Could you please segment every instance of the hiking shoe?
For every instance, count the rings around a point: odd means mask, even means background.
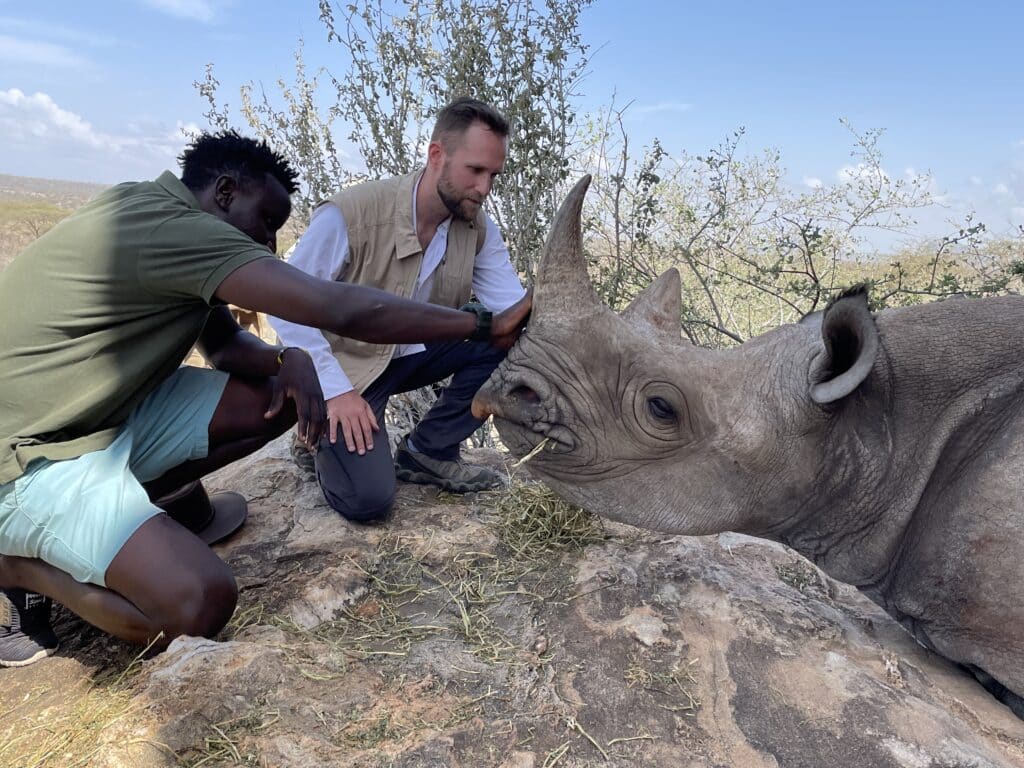
[[[38,594],[14,588],[0,590],[0,667],[19,667],[31,664],[53,653],[58,648],[58,640],[50,625],[51,599]]]
[[[297,433],[293,433],[293,438],[290,450],[291,455],[296,466],[305,474],[314,479],[316,474],[315,465],[315,456],[309,449],[305,443],[300,440]]]
[[[436,459],[422,453],[411,451],[407,445],[408,436],[402,438],[395,452],[395,463],[396,477],[402,481],[424,484],[431,484],[453,493],[464,493],[480,491],[503,485],[499,474],[488,468],[467,463],[460,459],[449,461]]]

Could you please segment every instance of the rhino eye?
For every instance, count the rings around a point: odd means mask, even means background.
[[[671,422],[675,422],[677,419],[676,411],[668,401],[661,397],[652,397],[647,399],[647,407],[649,412],[652,417],[660,421]]]

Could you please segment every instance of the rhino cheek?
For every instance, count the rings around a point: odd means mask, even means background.
[[[538,475],[561,497],[605,519],[666,533],[687,533],[689,526],[674,513],[677,508],[674,498],[664,496],[664,489],[651,493],[638,478],[628,475],[623,478],[605,479],[599,476],[566,472],[564,467],[538,466]]]
[[[655,461],[632,460],[582,465],[548,462],[536,465],[537,474],[561,496],[601,517],[646,529],[670,534],[707,535],[728,531],[744,532],[749,526],[749,510],[741,497],[746,491],[728,487],[728,470],[713,458],[702,461],[673,460]]]

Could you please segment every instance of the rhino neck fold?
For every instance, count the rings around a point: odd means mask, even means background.
[[[1023,422],[1024,365],[988,339],[968,343],[969,331],[951,330],[936,342],[935,325],[961,326],[938,318],[906,325],[895,311],[879,316],[882,347],[870,378],[835,414],[824,442],[814,489],[803,506],[782,529],[760,533],[791,546],[834,577],[861,588],[876,602],[896,616],[894,590],[898,590],[899,572],[914,569],[921,541],[937,535],[955,539],[964,522],[952,518],[950,488],[993,470],[993,444],[1012,421]],[[997,504],[1013,505],[1010,489],[988,486],[985,493]],[[971,302],[955,302],[957,310]]]

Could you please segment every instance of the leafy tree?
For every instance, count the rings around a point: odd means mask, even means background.
[[[569,172],[575,128],[577,88],[589,58],[578,31],[580,16],[591,0],[516,0],[502,4],[475,0],[408,0],[339,5],[327,0],[319,0],[319,13],[329,41],[338,45],[338,61],[322,64],[310,75],[299,42],[294,83],[279,80],[273,96],[251,83],[241,87],[242,115],[252,131],[288,153],[305,184],[296,208],[296,223],[304,228],[313,205],[341,186],[367,177],[378,178],[406,173],[422,163],[429,134],[439,109],[458,95],[471,95],[495,106],[508,118],[512,128],[505,171],[497,182],[488,206],[503,232],[518,269],[529,275]],[[194,84],[210,105],[205,117],[217,128],[230,124],[229,106],[219,101],[219,83],[210,64],[203,81]],[[357,169],[343,162],[333,136],[342,123],[349,127],[348,139],[357,147],[364,167]]]
[[[875,307],[905,304],[956,294],[975,296],[1003,292],[1020,281],[1021,242],[986,239],[984,225],[969,219],[935,243],[924,243],[887,261],[868,251],[867,236],[871,231],[907,232],[914,212],[934,204],[928,175],[893,179],[885,172],[879,147],[880,131],[858,133],[851,128],[853,159],[837,182],[798,193],[786,187],[780,157],[774,150],[744,157],[738,152],[744,131],[739,130],[703,155],[669,154],[657,139],[634,158],[622,118],[625,110],[612,107],[587,124],[588,152],[596,182],[585,206],[592,268],[600,292],[611,305],[621,307],[668,266],[679,268],[683,283],[683,330],[692,342],[707,346],[733,345],[820,308],[836,289],[864,280],[872,284]]]
[[[337,109],[353,128],[349,137],[359,148],[370,177],[406,173],[420,163],[436,114],[445,103],[462,94],[472,95],[499,108],[512,126],[505,172],[497,181],[489,206],[504,234],[515,263],[525,273],[532,273],[537,252],[546,235],[548,222],[569,171],[574,127],[576,90],[587,63],[587,49],[578,32],[580,16],[591,0],[517,0],[499,4],[484,0],[404,0],[400,4],[377,2],[347,6],[339,17],[334,3],[320,0],[320,12],[330,40],[341,43],[352,65],[334,80]]]

